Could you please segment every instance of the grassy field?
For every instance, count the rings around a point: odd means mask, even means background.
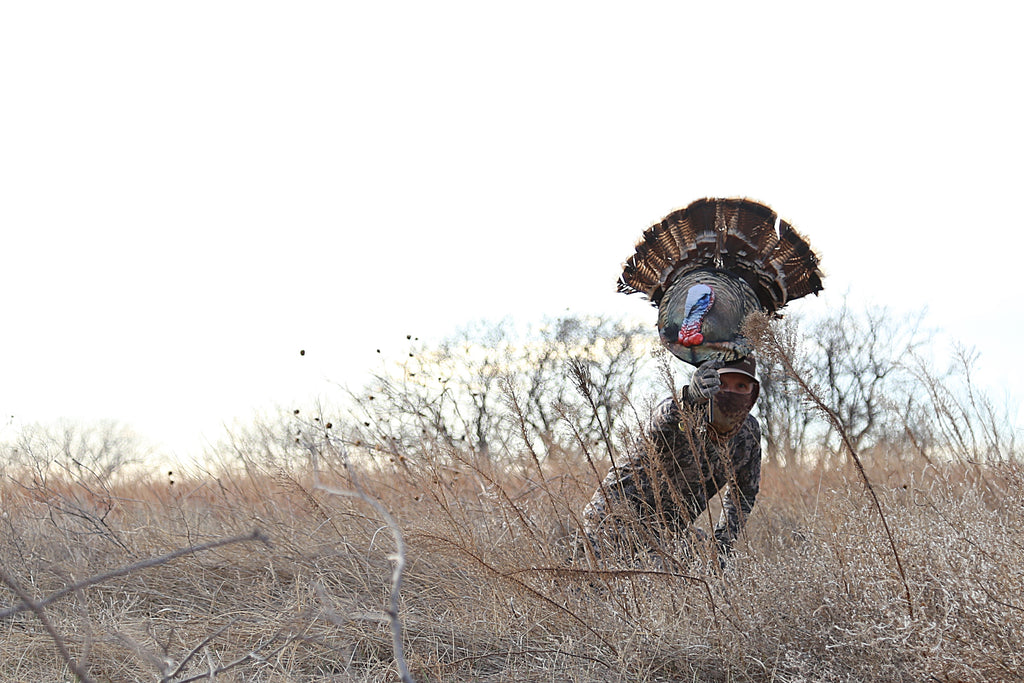
[[[71,681],[70,659],[85,678],[97,681],[397,681],[389,607],[396,542],[372,499],[391,512],[406,543],[398,613],[406,663],[416,681],[1020,681],[1024,664],[1024,470],[1019,463],[930,465],[896,457],[868,468],[902,563],[902,577],[872,501],[851,465],[825,469],[766,464],[759,501],[724,573],[704,556],[666,569],[574,557],[573,533],[597,479],[587,462],[496,464],[455,453],[378,454],[351,464],[323,449],[318,463],[284,463],[245,452],[229,466],[109,483],[9,471],[0,489],[0,548],[4,585],[0,589],[0,681]],[[365,498],[338,494],[358,490]]]

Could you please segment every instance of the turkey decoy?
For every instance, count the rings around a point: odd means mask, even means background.
[[[635,249],[635,254],[625,263],[618,284],[618,292],[643,294],[659,309],[658,326],[661,342],[677,357],[695,366],[709,360],[727,362],[746,357],[754,351],[739,331],[746,314],[760,310],[772,315],[788,302],[823,289],[819,260],[804,238],[767,206],[743,198],[704,198],[673,212],[644,232]]]

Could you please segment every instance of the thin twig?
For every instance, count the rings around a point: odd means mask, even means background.
[[[166,683],[179,676],[185,667],[200,650],[204,648],[215,638],[239,621],[241,619],[236,617],[220,628],[210,633],[204,638],[185,656],[174,670],[164,676],[160,679],[161,683]]]
[[[570,375],[577,390],[586,398],[596,420],[601,435],[609,455],[612,466],[615,466],[614,450],[608,434],[600,417],[599,410],[593,397],[592,388],[593,384],[590,375],[590,369],[586,362],[577,358],[568,360]]]
[[[257,648],[252,651],[226,664],[215,667],[210,661],[210,669],[205,672],[193,675],[187,678],[179,679],[173,683],[190,683],[207,678],[213,679],[220,674],[237,667],[250,661],[261,661],[266,662],[266,657],[261,657],[257,653],[260,648]],[[280,652],[292,642],[293,638],[287,638],[281,645],[268,653],[268,657]]]

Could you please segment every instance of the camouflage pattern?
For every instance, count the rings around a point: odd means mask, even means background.
[[[707,422],[708,403],[698,404],[688,398],[690,390],[687,386],[682,392],[683,400],[668,398],[656,407],[648,433],[636,442],[627,461],[610,470],[584,511],[584,530],[598,556],[602,548],[614,547],[629,553],[639,547],[670,547],[680,540],[692,542],[694,535],[690,523],[707,510],[709,500],[722,490],[723,513],[713,532],[719,549],[724,554],[729,552],[754,504],[759,489],[761,468],[760,428],[756,419],[748,415],[731,434],[719,435]]]

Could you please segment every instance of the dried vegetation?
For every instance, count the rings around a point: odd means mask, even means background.
[[[928,389],[948,400],[930,413],[922,404],[905,414],[904,442],[892,441],[893,424],[860,444],[865,480],[847,452],[765,461],[761,495],[725,572],[702,555],[680,562],[642,564],[588,559],[574,541],[581,510],[624,437],[606,433],[599,400],[549,406],[558,434],[540,434],[514,376],[496,374],[500,411],[487,418],[488,449],[476,448],[467,425],[480,425],[448,389],[437,397],[400,390],[399,378],[375,400],[387,423],[365,412],[355,421],[301,413],[278,425],[255,429],[218,449],[219,462],[161,478],[69,467],[57,461],[10,460],[0,491],[0,680],[187,681],[458,681],[1017,681],[1024,666],[1024,470],[1011,433],[985,432],[991,417],[945,383]],[[960,433],[963,445],[943,451],[921,435]],[[643,410],[624,400],[616,419],[628,432]],[[396,396],[419,408],[412,413],[389,402]],[[574,411],[596,411],[597,420],[573,419]],[[893,534],[891,544],[879,520],[881,512]],[[782,343],[781,352],[797,357],[800,350]],[[396,587],[397,556],[405,563]],[[507,433],[499,450],[492,435]],[[396,657],[395,634],[405,650]],[[822,423],[822,439],[835,427]]]

